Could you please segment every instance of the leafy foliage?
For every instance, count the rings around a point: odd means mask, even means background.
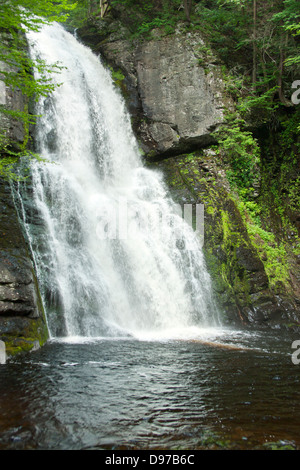
[[[214,134],[219,144],[219,149],[223,155],[223,157],[230,165],[230,169],[227,173],[227,177],[234,187],[238,189],[240,195],[250,197],[254,191],[254,187],[259,175],[258,165],[260,161],[260,147],[250,131],[245,130],[245,121],[235,114],[229,114],[227,117],[227,122],[221,126]]]
[[[0,61],[0,80],[13,90],[20,90],[27,100],[38,100],[39,96],[47,94],[54,90],[54,86],[48,76],[48,72],[59,72],[60,64],[46,64],[42,60],[32,61],[28,54],[25,33],[28,30],[38,31],[41,25],[53,21],[64,21],[67,17],[67,12],[76,6],[67,0],[57,1],[42,0],[38,2],[31,0],[5,0],[0,3],[0,34],[1,38]],[[29,114],[27,104],[23,110],[16,112],[4,105],[0,105],[0,120],[5,123],[5,116],[22,122],[24,129],[25,138],[18,151],[11,149],[7,136],[2,130],[0,138],[0,152],[5,158],[1,160],[0,175],[7,177],[12,174],[12,168],[14,163],[19,157],[28,153],[26,149],[29,136],[29,126],[35,122],[35,116]],[[34,66],[39,72],[41,78],[36,80],[31,72]]]

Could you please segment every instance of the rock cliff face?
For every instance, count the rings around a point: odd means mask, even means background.
[[[19,220],[10,186],[8,182],[0,179],[0,340],[5,346],[5,352],[8,356],[38,348],[46,341],[48,335],[47,328],[37,282],[27,244]],[[10,92],[1,81],[0,94],[0,102],[8,106],[12,109],[22,109],[22,94]],[[19,144],[23,139],[23,130],[21,125],[5,118],[1,123],[1,128],[6,130],[12,143]]]
[[[144,146],[147,152],[147,139],[151,141],[150,149],[159,155],[179,153],[194,146],[204,146],[212,142],[211,133],[223,119],[222,83],[218,66],[213,66],[207,71],[199,65],[200,54],[194,52],[203,44],[197,35],[184,35],[178,34],[171,38],[167,37],[156,41],[148,41],[138,52],[136,58],[136,73],[143,113],[147,121],[147,128],[141,134]]]
[[[103,58],[112,69],[118,72],[118,79],[132,117],[133,127],[147,163],[160,167],[165,173],[167,183],[176,201],[182,203],[205,204],[205,242],[204,249],[208,266],[213,279],[216,294],[228,322],[260,326],[298,325],[300,321],[300,301],[294,293],[272,289],[262,261],[248,234],[235,200],[232,196],[224,169],[209,147],[213,142],[212,133],[224,120],[224,111],[233,109],[233,105],[226,93],[222,77],[223,69],[197,32],[191,33],[179,27],[176,33],[170,36],[163,36],[156,31],[150,40],[134,43],[127,39],[129,33],[118,20],[108,18],[97,25],[90,25],[77,31],[79,38]],[[120,70],[124,77],[120,81]]]
[[[224,85],[222,78],[222,70],[216,59],[210,54],[209,63],[205,66],[207,59],[207,49],[200,35],[196,33],[182,33],[179,26],[177,33],[171,36],[161,36],[158,31],[156,39],[138,44],[134,49],[129,41],[112,37],[113,41],[105,40],[99,45],[97,35],[89,35],[89,30],[79,30],[78,35],[111,64],[125,73],[129,94],[128,98],[130,110],[133,116],[138,116],[136,129],[142,149],[148,156],[161,158],[165,156],[178,154],[199,146],[206,146],[213,142],[211,134],[223,120],[224,107],[231,105],[228,98],[225,103]]]

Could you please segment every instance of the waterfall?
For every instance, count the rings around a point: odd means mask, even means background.
[[[40,32],[29,32],[27,36],[31,58],[51,63],[59,63],[62,67],[59,73],[53,74],[53,81],[59,85],[52,94],[39,100],[36,113],[40,116],[36,127],[36,148],[44,161],[34,161],[31,165],[31,189],[24,185],[20,190],[23,203],[25,225],[32,250],[51,337],[105,337],[130,335],[144,337],[172,331],[179,335],[186,331],[191,332],[218,324],[217,310],[213,302],[210,277],[206,269],[199,239],[193,229],[182,217],[169,195],[160,172],[144,167],[131,127],[130,118],[123,100],[112,81],[110,73],[102,64],[100,59],[58,24],[43,26]]]

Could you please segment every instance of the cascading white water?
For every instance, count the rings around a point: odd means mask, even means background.
[[[31,57],[51,63],[59,62],[64,68],[52,78],[61,85],[48,97],[40,100],[37,111],[39,115],[36,140],[38,152],[46,161],[41,163],[36,161],[32,164],[32,188],[37,224],[32,222],[34,216],[27,211],[25,223],[34,256],[38,276],[47,314],[51,336],[104,336],[129,334],[140,337],[147,334],[158,335],[171,330],[180,336],[183,332],[214,325],[218,320],[211,293],[210,277],[206,269],[200,243],[192,228],[177,214],[175,205],[168,195],[161,174],[143,166],[124,103],[113,82],[109,73],[94,54],[57,24],[43,27],[41,31],[28,33]]]

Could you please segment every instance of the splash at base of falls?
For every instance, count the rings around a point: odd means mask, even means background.
[[[61,72],[51,77],[59,85],[50,96],[41,99],[36,112],[40,117],[37,126],[36,149],[45,161],[31,164],[33,201],[26,186],[20,187],[26,229],[33,254],[51,337],[117,337],[129,336],[146,339],[157,338],[198,337],[204,329],[219,326],[219,315],[213,299],[210,277],[206,268],[200,242],[192,227],[183,220],[169,195],[161,174],[143,167],[137,144],[130,125],[130,119],[121,96],[115,88],[109,73],[103,66],[99,58],[58,25],[42,26],[41,31],[27,33],[32,59],[63,65]],[[125,221],[133,236],[120,236],[120,226]],[[120,210],[120,201],[126,202],[126,209]]]

